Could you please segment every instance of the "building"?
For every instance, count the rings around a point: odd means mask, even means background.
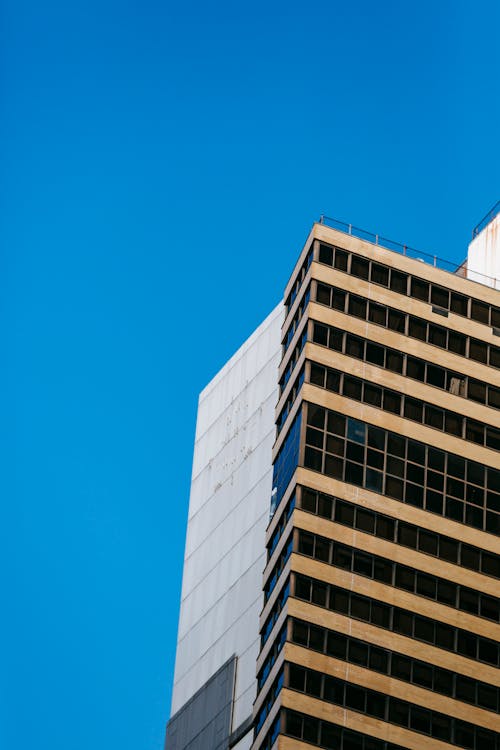
[[[246,703],[236,722],[226,721],[225,740],[199,747],[250,747],[254,750],[298,750],[317,747],[345,750],[444,749],[451,746],[481,750],[500,748],[500,542],[500,284],[500,220],[498,204],[475,231],[466,262],[457,268],[340,223],[324,220],[314,225],[286,288],[277,380],[276,433],[272,450],[271,519],[267,525],[265,501],[261,520],[265,526],[264,595],[258,623],[247,619],[248,633],[260,633],[255,686],[246,681],[246,697],[256,690],[252,722],[243,719],[251,703]],[[212,668],[241,653],[238,642]],[[190,743],[169,745],[168,750],[195,749]],[[180,716],[190,691],[178,695]],[[200,675],[199,701],[210,671]],[[239,696],[233,678],[233,690],[234,714]],[[230,689],[224,695],[230,706]]]
[[[199,398],[186,543],[171,717],[167,730],[166,749],[174,750],[221,750],[230,744],[237,750],[248,750],[252,742],[252,713],[255,696],[255,665],[259,650],[258,618],[262,605],[262,573],[265,563],[264,535],[269,519],[269,501],[272,485],[271,453],[275,437],[274,414],[278,391],[276,374],[280,359],[283,307],[281,303],[259,327],[202,392]]]

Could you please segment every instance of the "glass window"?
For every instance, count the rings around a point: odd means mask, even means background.
[[[364,350],[365,348],[363,340],[351,334],[347,334],[346,345],[346,354],[353,357],[360,359],[364,359]]]
[[[476,401],[480,403],[486,403],[486,384],[475,380],[469,377],[468,386],[468,397],[472,400]]]
[[[445,387],[445,375],[446,373],[444,369],[435,365],[429,364],[427,366],[427,383],[434,386],[444,389]]]
[[[407,295],[408,276],[407,274],[391,269],[390,286],[391,290],[403,294]]]
[[[488,345],[478,340],[471,338],[469,346],[469,357],[474,360],[483,363],[487,363],[488,355]]]
[[[337,499],[335,507],[335,521],[341,524],[346,525],[350,527],[354,527],[354,507],[350,504]]]
[[[437,534],[421,529],[419,532],[418,545],[418,550],[431,555],[437,556],[438,552],[438,538]]]
[[[313,587],[312,594],[312,603],[322,607],[326,606],[327,586],[319,582],[315,582]]]
[[[451,302],[450,307],[451,311],[459,315],[467,317],[468,298],[455,292],[451,292]]]
[[[378,386],[371,384],[365,383],[364,388],[364,395],[363,400],[367,403],[375,406],[380,408],[382,401],[382,389]]]
[[[341,634],[329,631],[327,637],[327,647],[326,651],[329,656],[344,660],[346,659],[347,645],[347,639]]]
[[[349,314],[362,319],[366,319],[366,308],[367,304],[366,300],[356,296],[357,295],[349,294],[349,306],[348,308]]]
[[[385,447],[385,434],[384,430],[376,427],[368,426],[368,445],[379,450],[383,451]]]
[[[352,593],[351,600],[351,615],[352,617],[366,621],[368,621],[370,616],[370,605],[368,600],[363,597],[353,594]]]
[[[429,300],[429,283],[414,277],[412,277],[411,282],[411,296],[416,299],[426,302],[430,301]]]
[[[331,288],[328,286],[317,281],[316,301],[320,303],[329,306],[331,299]]]
[[[392,541],[394,540],[395,528],[395,521],[390,518],[382,516],[377,517],[376,535],[380,537]]]
[[[374,344],[370,342],[367,342],[366,349],[366,360],[371,363],[381,367],[384,367],[385,351],[384,347]]]
[[[340,388],[340,373],[330,370],[327,371],[326,388],[330,391],[338,393]]]
[[[410,356],[407,356],[407,365],[406,372],[407,376],[420,381],[424,383],[425,377],[425,363],[420,360]]]
[[[386,359],[386,368],[392,372],[403,373],[403,364],[404,360],[402,354],[394,351],[395,350],[387,350]]]
[[[474,299],[471,302],[471,319],[475,320],[481,323],[488,325],[489,323],[489,305]]]
[[[431,303],[445,309],[449,309],[449,291],[435,285],[431,285]]]
[[[323,346],[327,346],[328,342],[328,327],[321,324],[315,322],[313,330],[313,342]]]
[[[453,352],[461,356],[465,356],[466,342],[466,337],[462,334],[450,331],[449,330],[448,341],[448,349]]]
[[[366,692],[364,688],[357,687],[351,683],[346,684],[345,701],[345,705],[353,710],[360,711],[364,711],[365,709]]]
[[[391,412],[391,413],[400,414],[401,410],[401,396],[393,391],[384,390],[383,405],[384,410]]]
[[[351,641],[349,644],[349,661],[355,664],[363,666],[368,666],[368,645],[359,641]]]
[[[434,639],[434,627],[432,622],[422,617],[416,616],[415,619],[415,637],[420,640],[427,642],[432,643]]]
[[[349,440],[352,440],[358,443],[364,444],[366,437],[366,424],[352,418],[348,418],[348,423],[347,436]]]
[[[390,309],[388,313],[388,328],[396,332],[403,333],[405,332],[406,315],[398,311]]]
[[[331,304],[332,308],[342,312],[344,312],[345,308],[345,304],[346,294],[345,292],[337,289],[332,289],[332,297]]]
[[[320,244],[319,251],[319,262],[329,265],[333,265],[333,248],[327,245]]]
[[[336,247],[335,252],[335,260],[334,265],[336,269],[342,271],[347,272],[348,257],[348,253]]]
[[[429,323],[429,343],[442,348],[447,348],[447,329]]]
[[[386,494],[390,497],[394,498],[398,500],[402,500],[403,496],[403,481],[394,477],[388,476],[386,480]]]
[[[324,387],[325,379],[325,373],[326,371],[324,367],[314,363],[311,363],[310,378],[310,382],[321,387]]]
[[[372,261],[371,272],[371,281],[374,283],[380,284],[387,287],[389,284],[389,269],[386,267],[378,264]]]
[[[356,528],[363,531],[368,533],[373,534],[375,530],[375,514],[370,511],[359,508],[358,507],[356,515]]]
[[[369,261],[365,259],[358,256],[353,255],[351,261],[351,274],[360,278],[365,279],[369,279]]]
[[[427,341],[427,323],[424,321],[414,317],[410,315],[409,328],[409,336],[423,341]]]
[[[374,302],[370,302],[369,307],[369,320],[374,323],[385,327],[387,320],[387,308]]]
[[[343,395],[350,398],[361,401],[362,395],[362,382],[356,378],[345,374],[343,384]]]

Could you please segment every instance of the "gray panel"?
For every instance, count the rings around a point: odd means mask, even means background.
[[[229,746],[229,739],[231,732],[231,726],[233,695],[236,666],[236,656],[232,656],[168,722],[165,744],[165,750],[227,750]]]

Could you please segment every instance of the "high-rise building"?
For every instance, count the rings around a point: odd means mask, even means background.
[[[255,673],[252,720],[244,719],[249,703],[236,722],[226,721],[225,739],[219,745],[201,744],[204,750],[233,746],[255,750],[306,750],[312,746],[335,750],[444,750],[453,747],[481,750],[500,750],[500,283],[500,220],[498,204],[475,230],[466,262],[456,267],[347,225],[325,220],[314,225],[284,293],[284,313],[275,310],[275,324],[284,316],[276,384],[275,439],[268,461],[271,516],[265,535],[263,598],[247,620],[248,632],[260,635]],[[229,714],[238,705],[234,677],[225,695]],[[232,644],[229,650],[238,672],[239,646]],[[190,743],[169,746],[168,750],[195,749]]]

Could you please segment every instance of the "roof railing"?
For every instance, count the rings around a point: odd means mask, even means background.
[[[500,200],[496,202],[496,203],[473,230],[472,233],[472,237],[473,239],[493,220],[500,211]]]
[[[466,260],[459,264],[455,264],[431,254],[417,250],[405,244],[399,243],[342,221],[321,214],[319,223],[347,234],[405,256],[431,265],[445,271],[467,279],[500,290],[500,280],[468,269]]]

